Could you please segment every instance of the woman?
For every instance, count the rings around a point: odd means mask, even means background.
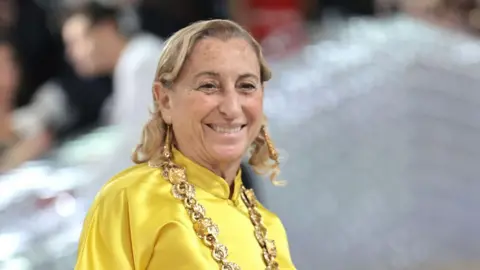
[[[278,169],[278,157],[266,132],[263,111],[263,85],[271,76],[258,44],[248,33],[235,23],[225,20],[212,20],[195,23],[175,33],[167,42],[160,58],[153,88],[155,109],[151,119],[144,128],[142,139],[133,156],[137,165],[119,174],[104,186],[98,195],[86,218],[79,246],[76,270],[120,269],[295,269],[290,258],[285,230],[278,218],[259,204],[253,193],[242,186],[240,164],[248,149],[252,149],[249,162],[258,172],[270,172],[273,181]]]

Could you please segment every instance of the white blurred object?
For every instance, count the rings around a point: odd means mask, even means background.
[[[153,101],[152,85],[154,81],[159,58],[163,49],[163,41],[155,36],[143,32],[132,37],[123,51],[115,67],[113,78],[113,97],[111,123],[117,125],[130,128],[131,127],[138,128],[144,125],[148,120],[150,116],[149,111],[152,107]]]
[[[21,234],[17,233],[2,233],[4,234],[0,234],[0,261],[6,261],[13,257],[23,246],[24,244],[24,239],[23,239]]]
[[[18,257],[7,260],[3,265],[3,268],[0,268],[0,269],[5,270],[31,270],[35,269],[32,265],[32,264],[28,259],[21,257]]]
[[[76,211],[77,204],[76,203],[76,199],[71,195],[67,193],[60,193],[56,198],[55,203],[55,207],[56,213],[62,217],[68,217],[73,215]]]
[[[54,82],[48,82],[41,86],[34,96],[31,103],[28,105],[15,111],[13,117],[14,129],[18,131],[21,137],[32,137],[49,128],[59,129],[68,122],[72,116],[69,112],[68,106],[64,92],[58,84]]]
[[[96,130],[66,143],[62,148],[58,150],[58,159],[65,165],[71,165],[73,166],[81,164],[90,164],[104,161],[109,155],[117,149],[119,145],[125,138],[126,134],[122,133],[122,129],[118,126],[107,126]]]

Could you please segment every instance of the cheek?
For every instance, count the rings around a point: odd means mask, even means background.
[[[245,100],[244,107],[245,114],[246,114],[250,121],[254,122],[260,125],[262,125],[261,124],[263,120],[263,93],[260,93],[257,95],[249,97]]]
[[[97,62],[101,62],[106,58],[101,56],[107,53],[102,46],[103,45],[97,45],[94,43],[93,43],[88,46],[88,50],[87,53],[90,60],[90,61]]]
[[[217,103],[214,96],[210,96],[199,92],[192,91],[188,91],[179,95],[176,95],[172,103],[172,114],[173,120],[185,122],[195,123],[199,123],[211,113],[215,108]]]
[[[108,48],[103,48],[106,46],[98,42],[98,40],[94,39],[89,39],[85,44],[85,53],[89,60],[95,62],[100,62],[104,60],[102,59],[105,59],[104,55],[108,54]]]
[[[16,69],[11,65],[5,65],[1,67],[0,68],[0,84],[4,89],[8,89],[8,91],[14,91],[17,86],[18,78],[18,74]]]
[[[72,60],[78,63],[84,63],[90,61],[91,55],[90,57],[91,48],[90,44],[84,41],[80,41],[72,45],[70,49],[70,55],[69,55]]]

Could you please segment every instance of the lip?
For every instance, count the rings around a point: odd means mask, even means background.
[[[236,134],[243,130],[247,125],[245,124],[232,124],[226,125],[208,124],[204,124],[215,132],[221,134],[227,135],[231,135]]]

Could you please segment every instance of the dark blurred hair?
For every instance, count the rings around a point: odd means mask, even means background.
[[[0,26],[0,44],[2,44],[2,45],[6,43],[7,43],[11,44],[10,37],[8,29],[4,28],[1,28]]]
[[[120,9],[114,6],[101,4],[95,1],[89,1],[82,5],[77,6],[72,9],[67,10],[67,11],[63,17],[63,23],[70,18],[77,15],[82,15],[86,17],[89,21],[92,26],[105,22],[110,21],[108,22],[113,22],[118,25],[118,21],[117,20],[120,15],[121,11]]]
[[[457,11],[462,11],[466,12],[471,11],[471,10],[476,8],[478,5],[476,0],[441,0],[443,1],[439,1],[439,4],[446,8],[453,9]]]

